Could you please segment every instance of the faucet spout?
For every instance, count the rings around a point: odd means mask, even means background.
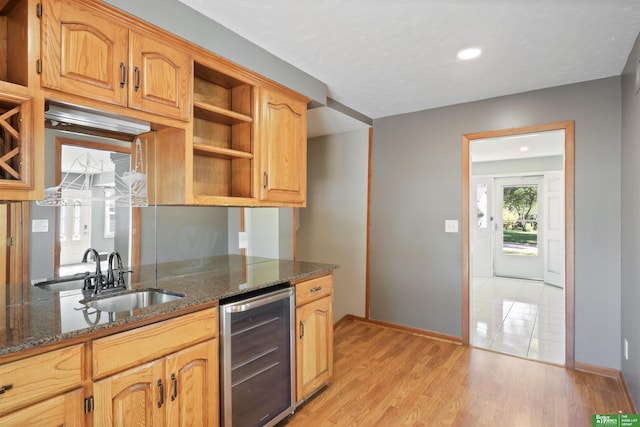
[[[94,292],[98,292],[100,287],[102,286],[103,278],[102,271],[101,273],[100,258],[99,253],[93,248],[88,248],[84,253],[82,258],[82,262],[84,263],[88,262],[88,255],[92,254],[96,264],[96,267],[94,281]],[[85,285],[86,287],[86,282],[88,278],[85,278]]]
[[[122,260],[121,255],[117,252],[113,252],[109,255],[108,262],[107,287],[124,287],[124,274]],[[116,267],[118,274],[117,282],[114,273],[114,259],[116,263]]]

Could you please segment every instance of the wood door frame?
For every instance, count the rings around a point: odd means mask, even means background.
[[[575,368],[575,321],[574,256],[574,213],[575,157],[574,153],[575,141],[575,121],[570,121],[559,122],[523,127],[467,134],[462,136],[462,274],[462,295],[463,301],[462,318],[462,341],[465,346],[470,346],[470,286],[471,280],[470,257],[471,245],[470,232],[470,173],[471,169],[470,156],[470,144],[472,140],[506,136],[545,131],[560,130],[565,130],[564,158],[565,200],[565,366],[571,369]]]

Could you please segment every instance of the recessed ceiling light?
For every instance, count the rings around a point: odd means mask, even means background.
[[[468,60],[476,58],[481,55],[482,51],[478,48],[469,48],[461,51],[457,54],[457,57],[462,60]]]
[[[521,146],[520,149],[521,152],[525,152],[529,151],[529,147],[527,146]]]

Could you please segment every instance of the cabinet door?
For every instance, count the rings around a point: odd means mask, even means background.
[[[38,195],[30,196],[34,187],[35,177],[34,172],[34,103],[31,97],[16,93],[10,90],[15,86],[0,81],[0,187],[3,191],[2,200],[21,200],[32,199]],[[44,172],[38,171],[41,175]]]
[[[264,201],[304,204],[306,197],[306,107],[304,103],[282,93],[270,90],[262,89],[262,106],[260,126],[262,150],[262,162],[260,199]]]
[[[83,392],[81,388],[62,395],[31,405],[29,407],[14,412],[0,418],[0,424],[4,427],[21,427],[25,426],[36,427],[54,426],[79,427],[84,424]]]
[[[328,296],[296,308],[296,332],[297,336],[296,363],[297,374],[296,383],[297,400],[300,401],[329,380],[333,374],[333,338],[332,305],[332,297]]]
[[[163,378],[163,361],[159,360],[142,365],[108,377],[93,384],[94,396],[94,409],[93,420],[95,426],[125,426],[129,425],[155,427],[165,425],[166,384]]]
[[[215,426],[219,424],[218,371],[218,344],[215,338],[166,357],[165,374],[167,381],[167,426]]]
[[[43,12],[41,28],[42,42],[41,54],[42,63],[41,86],[48,88],[78,94],[94,99],[120,105],[127,105],[126,78],[128,29],[115,20],[105,16],[83,3],[67,0],[44,0],[43,5]]]
[[[190,102],[191,57],[179,49],[168,44],[161,39],[154,38],[130,31],[130,58],[129,107],[186,120],[189,118]]]

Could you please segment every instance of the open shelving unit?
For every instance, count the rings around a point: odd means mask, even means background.
[[[199,63],[194,62],[193,125],[193,183],[194,199],[214,197],[231,197],[252,198],[252,172],[254,165],[253,138],[253,103],[254,89],[251,85]]]

